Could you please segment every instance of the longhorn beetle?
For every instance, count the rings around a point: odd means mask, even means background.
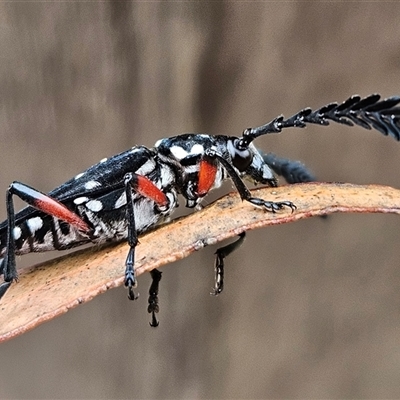
[[[137,299],[132,287],[136,287],[135,270],[135,248],[138,242],[138,235],[167,220],[178,205],[178,193],[186,199],[186,208],[199,207],[202,200],[213,189],[219,187],[224,180],[230,177],[242,199],[266,211],[274,213],[285,208],[295,211],[296,205],[289,201],[275,202],[253,197],[242,179],[246,179],[272,187],[278,186],[274,173],[283,176],[288,183],[310,182],[315,179],[302,163],[259,152],[252,143],[258,137],[267,134],[280,132],[285,128],[303,128],[308,124],[329,125],[329,121],[351,126],[356,125],[366,129],[373,128],[400,141],[399,107],[400,95],[381,100],[377,93],[364,98],[355,95],[340,104],[330,103],[315,111],[305,108],[286,120],[281,115],[261,127],[245,129],[241,137],[199,134],[184,134],[159,140],[152,149],[136,145],[129,150],[99,162],[47,194],[19,182],[13,182],[6,191],[7,220],[0,224],[0,272],[4,277],[4,281],[0,286],[0,298],[4,295],[11,283],[18,278],[15,255],[52,250],[63,250],[89,243],[100,243],[128,240],[129,249],[125,265],[125,285],[128,289],[128,297],[132,300]],[[214,294],[219,294],[223,290],[224,258],[237,248],[245,238],[243,233],[236,242],[218,249],[216,253]],[[152,283],[149,291],[148,312],[152,314],[151,326],[159,325],[155,315],[158,311],[158,288],[162,273],[155,269],[151,271]],[[15,194],[29,205],[18,213],[14,212],[13,198]]]

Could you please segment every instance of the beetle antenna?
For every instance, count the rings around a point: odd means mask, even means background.
[[[322,125],[327,126],[331,121],[350,126],[357,125],[365,129],[375,129],[385,135],[392,136],[395,140],[400,141],[400,107],[396,107],[400,102],[400,96],[395,96],[382,100],[380,94],[373,94],[364,98],[357,95],[353,95],[341,104],[335,102],[324,106],[315,111],[310,108],[303,109],[291,117],[285,120],[282,115],[277,117],[270,122],[259,127],[245,129],[240,141],[243,148],[247,148],[250,143],[259,136],[272,133],[280,133],[283,128],[297,127],[302,128],[306,127],[307,123]]]

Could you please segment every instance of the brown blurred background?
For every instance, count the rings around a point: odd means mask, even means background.
[[[385,97],[400,93],[400,2],[280,2],[115,2],[0,3],[0,189],[3,193],[10,182],[18,179],[46,192],[99,160],[137,144],[152,146],[157,139],[185,132],[240,134],[244,128],[261,124],[282,113],[288,116],[306,106],[318,107],[330,101],[342,101],[352,94],[379,92]],[[246,244],[228,260],[225,292],[218,299],[208,295],[213,284],[213,248],[206,249],[181,262],[163,268],[160,327],[150,330],[146,308],[147,275],[139,278],[141,298],[137,303],[128,302],[124,288],[115,289],[59,318],[0,346],[0,398],[400,398],[400,316],[399,219],[392,215],[332,215],[328,220],[314,219],[249,233]],[[333,125],[329,128],[311,127],[257,140],[258,147],[306,162],[322,181],[386,184],[400,188],[399,170],[400,144],[375,132]],[[19,258],[19,266],[41,262],[43,255]],[[5,218],[5,205],[0,206],[0,215]]]

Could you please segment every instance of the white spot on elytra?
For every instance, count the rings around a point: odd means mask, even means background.
[[[155,147],[159,147],[159,146],[162,142],[164,139],[160,139],[155,143]]]
[[[116,201],[114,205],[115,209],[117,209],[127,204],[127,202],[126,195],[125,190],[119,197]]]
[[[79,205],[85,203],[89,200],[88,197],[79,197],[73,200],[73,202],[77,205]]]
[[[28,227],[32,234],[36,233],[35,232],[43,227],[43,222],[42,218],[38,217],[33,217],[35,218],[28,219],[26,222]]]
[[[17,226],[17,227],[14,228],[13,232],[14,240],[17,240],[21,237],[22,233],[21,228]]]
[[[192,146],[190,153],[193,154],[202,154],[204,153],[204,149],[203,145],[199,144],[196,144]]]
[[[184,158],[188,155],[188,152],[181,147],[179,146],[172,146],[171,148],[170,146],[170,151],[173,156],[177,159],[180,160]]]
[[[100,160],[99,163],[103,163],[107,161],[108,159],[109,158],[104,158]]]
[[[77,180],[83,176],[84,174],[85,173],[81,173],[77,175],[76,175],[74,179]]]
[[[85,189],[89,190],[91,189],[95,189],[93,188],[99,187],[101,186],[100,182],[92,180],[89,181],[84,184]]]
[[[85,206],[91,211],[96,212],[100,211],[103,207],[101,201],[97,200],[91,200],[87,202]]]

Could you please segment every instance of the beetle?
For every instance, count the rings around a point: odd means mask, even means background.
[[[129,249],[125,264],[125,285],[128,289],[128,297],[132,300],[137,298],[133,290],[136,284],[135,269],[135,250],[139,235],[168,220],[178,205],[178,195],[182,195],[186,201],[186,208],[200,208],[204,196],[230,178],[242,199],[268,212],[274,213],[286,208],[295,213],[296,205],[290,201],[275,202],[253,197],[243,180],[248,180],[271,187],[277,187],[277,175],[283,176],[289,184],[312,181],[316,179],[303,164],[257,150],[252,142],[257,138],[266,134],[279,133],[285,128],[303,128],[308,124],[329,125],[330,121],[351,126],[356,125],[366,129],[375,129],[400,141],[399,113],[400,96],[395,96],[382,100],[378,93],[363,98],[355,94],[342,103],[331,103],[315,110],[306,107],[286,120],[282,115],[262,126],[245,129],[240,137],[233,136],[187,133],[159,140],[153,148],[138,146],[99,162],[47,194],[41,192],[21,182],[13,182],[7,190],[6,198],[7,220],[0,224],[0,272],[4,277],[4,282],[0,284],[0,298],[4,295],[12,282],[18,279],[15,256],[32,252],[67,249],[90,243],[98,244],[128,240]],[[217,295],[223,291],[224,259],[244,241],[244,233],[235,242],[217,250],[215,265],[215,283],[213,294]],[[155,315],[159,310],[158,294],[161,272],[156,269],[151,271],[152,281],[149,292],[148,312],[152,314],[151,326],[159,325]],[[20,198],[29,205],[18,213],[14,212],[13,195]]]

